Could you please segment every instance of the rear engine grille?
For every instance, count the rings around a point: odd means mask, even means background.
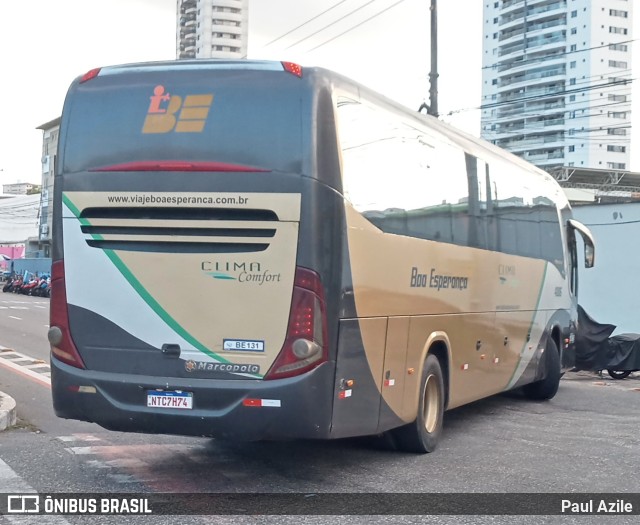
[[[84,224],[81,227],[88,245],[96,248],[125,251],[163,252],[170,253],[243,253],[264,251],[269,247],[270,241],[276,234],[276,228],[270,222],[279,221],[274,211],[254,209],[194,208],[187,209],[155,207],[143,208],[128,207],[124,208],[103,207],[101,208],[87,208],[81,212],[80,217]]]

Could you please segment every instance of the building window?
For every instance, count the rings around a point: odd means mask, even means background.
[[[627,101],[627,97],[626,95],[612,94],[608,94],[608,100],[612,101],[621,102],[625,102]]]
[[[626,28],[617,27],[613,26],[610,26],[609,29],[609,33],[612,33],[626,35],[628,34],[628,29]]]
[[[570,78],[569,83],[571,85],[575,85],[576,83],[576,78]]]
[[[610,9],[609,12],[610,15],[624,18],[628,18],[628,13],[627,11],[612,9]]]
[[[626,147],[624,146],[608,145],[607,147],[607,151],[610,152],[616,152],[625,153],[626,151]]]
[[[570,95],[569,100],[570,102],[574,102],[576,100],[576,96],[574,95]]]
[[[576,66],[576,61],[571,61],[570,64],[570,68],[575,68]]]
[[[608,82],[608,83],[613,84],[625,84],[626,86],[627,80],[628,79],[618,77],[609,77]]]
[[[623,111],[621,112],[617,112],[611,111],[609,112],[608,113],[608,117],[615,118],[621,118],[623,119],[627,117],[627,113]]]
[[[623,170],[626,168],[626,164],[625,163],[613,162],[607,162],[607,167],[611,169],[616,169]]]
[[[620,128],[608,128],[607,130],[607,134],[610,135],[617,135],[622,136],[626,135],[626,129]]]
[[[572,35],[577,34],[577,28],[573,27],[574,28],[571,28],[570,32]]]
[[[568,151],[571,152],[575,152],[575,147],[576,146],[572,145],[568,147]]]
[[[609,50],[627,51],[628,50],[628,46],[625,44],[609,44]]]
[[[572,44],[570,47],[570,51],[573,52],[575,52],[577,50],[577,46],[576,44]]]
[[[623,61],[621,61],[609,60],[609,67],[627,68],[627,62]]]

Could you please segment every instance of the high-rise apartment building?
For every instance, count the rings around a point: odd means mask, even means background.
[[[195,58],[221,58],[234,59],[245,58],[247,54],[248,26],[248,0],[177,0],[177,8],[176,57],[180,59]]]
[[[484,0],[482,134],[484,138],[549,171],[562,166],[615,170],[629,170],[631,131],[631,82],[632,0]]]

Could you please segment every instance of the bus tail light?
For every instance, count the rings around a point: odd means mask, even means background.
[[[295,376],[307,372],[328,360],[326,310],[323,288],[318,274],[310,270],[298,267],[296,271],[291,310],[285,342],[281,351],[264,379],[268,380]]]
[[[95,68],[90,70],[83,75],[80,80],[80,83],[84,83],[91,80],[95,78],[100,74],[101,68]]]
[[[283,61],[281,63],[285,71],[286,71],[300,78],[302,78],[303,71],[301,66],[295,63]]]
[[[51,285],[50,320],[50,328],[48,334],[52,354],[61,361],[67,364],[84,370],[85,366],[74,344],[70,334],[66,295],[66,291],[64,275],[64,261],[55,261],[52,265]]]

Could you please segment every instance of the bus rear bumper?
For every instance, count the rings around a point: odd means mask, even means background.
[[[301,376],[277,380],[224,380],[169,378],[99,372],[71,367],[52,357],[51,362],[52,393],[54,410],[58,417],[93,422],[107,429],[116,431],[212,437],[248,441],[266,439],[330,439],[334,376],[334,363],[326,363]],[[193,409],[147,407],[147,392],[159,390],[190,392],[193,396]]]

